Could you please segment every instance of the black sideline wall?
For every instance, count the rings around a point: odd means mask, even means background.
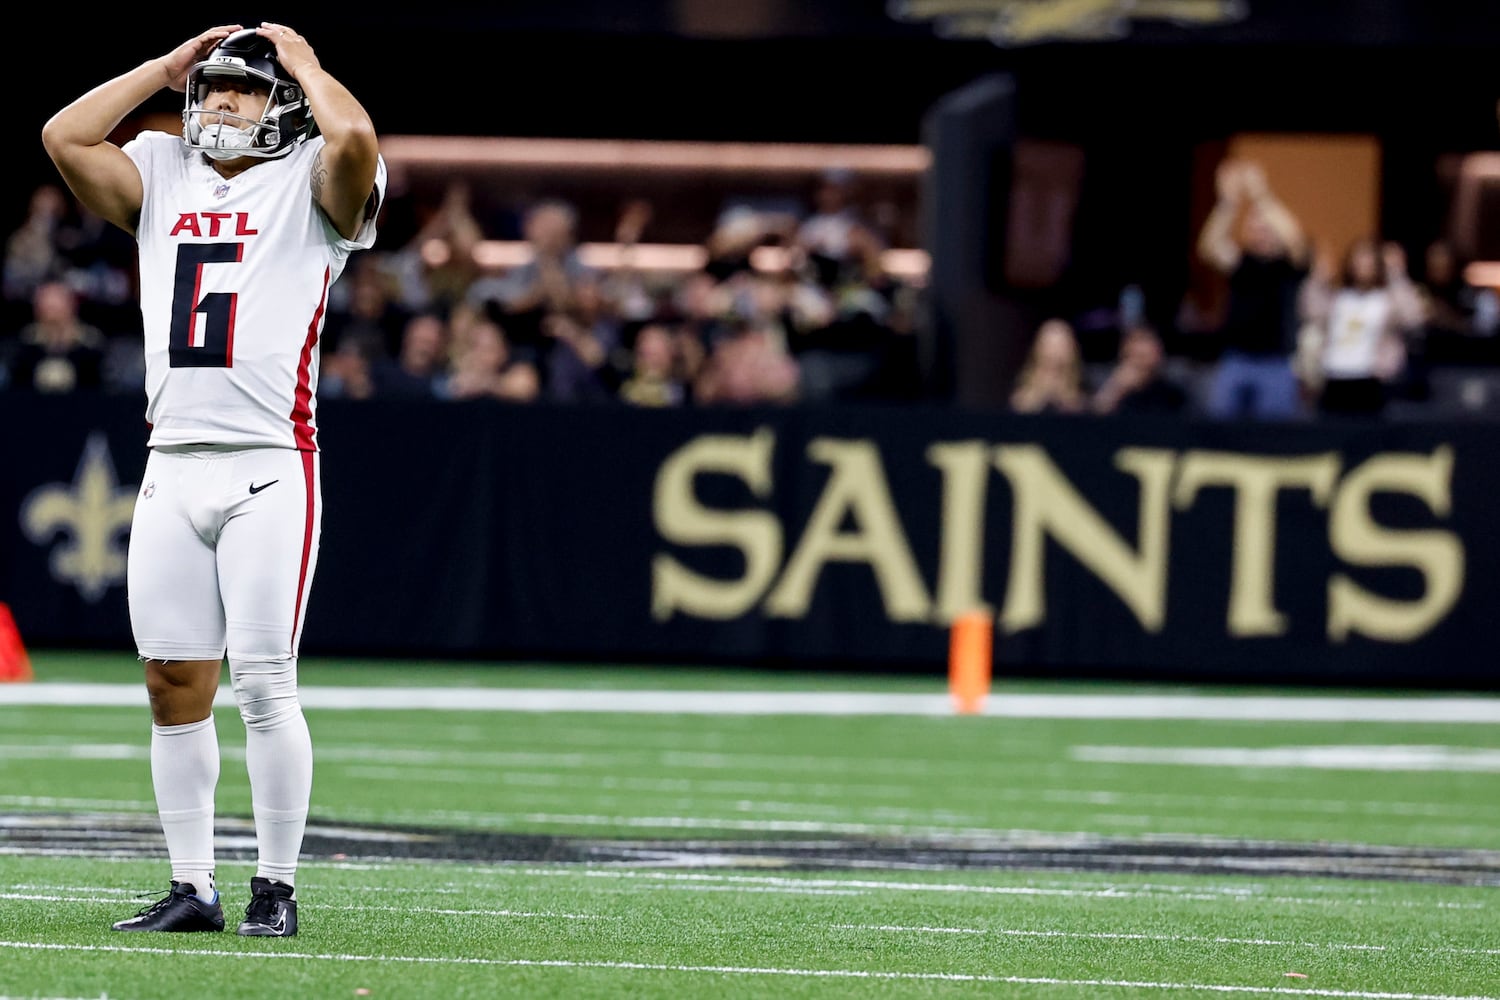
[[[1041,418],[930,407],[678,411],[329,401],[321,407],[325,516],[321,557],[307,615],[303,653],[685,662],[943,672],[950,619],[977,606],[996,615],[996,671],[1029,676],[1181,677],[1186,679],[1500,688],[1491,635],[1500,549],[1493,510],[1500,493],[1500,446],[1488,425],[1286,426],[1097,418]],[[130,515],[140,487],[145,435],[139,400],[35,397],[1,395],[0,585],[30,646],[131,648],[123,579]]]

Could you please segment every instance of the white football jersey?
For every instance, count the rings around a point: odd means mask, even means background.
[[[144,194],[138,230],[141,311],[144,323],[145,381],[150,446],[186,445],[269,446],[318,451],[316,420],[319,344],[330,289],[354,251],[372,247],[377,233],[373,214],[353,240],[343,239],[327,220],[311,194],[310,172],[325,139],[314,135],[280,158],[262,161],[231,179],[223,178],[176,134],[146,130],[123,145],[142,175]],[[382,157],[376,177],[377,198],[383,203],[387,171]]]

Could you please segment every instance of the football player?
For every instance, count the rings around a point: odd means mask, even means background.
[[[171,888],[160,900],[112,926],[121,931],[219,931],[225,922],[215,882],[214,813],[220,757],[212,709],[225,657],[243,725],[259,858],[240,935],[289,937],[297,932],[296,872],[311,794],[313,748],[296,689],[298,649],[321,533],[320,460],[316,408],[320,336],[330,290],[353,252],[372,247],[387,177],[371,117],[351,92],[323,66],[307,40],[285,24],[255,26],[219,25],[91,89],[52,116],[41,133],[45,149],[78,200],[137,240],[144,338],[149,453],[131,524],[127,580],[129,612],[152,712],[151,773],[171,866]],[[181,134],[146,129],[118,146],[109,137],[162,87],[185,92]]]

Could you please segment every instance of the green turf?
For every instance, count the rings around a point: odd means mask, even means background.
[[[1490,890],[1349,882],[981,873],[872,872],[860,873],[671,872],[534,865],[306,864],[301,876],[302,934],[285,941],[245,940],[231,934],[160,937],[112,934],[103,925],[137,905],[131,894],[153,881],[153,864],[12,857],[5,862],[7,924],[0,987],[11,995],[157,997],[197,994],[228,998],[355,996],[360,988],[377,997],[807,997],[880,996],[1139,997],[1223,995],[1222,987],[1316,989],[1323,995],[1478,996],[1494,989],[1500,940]],[[224,870],[226,903],[242,906],[245,865]]]
[[[867,867],[802,872],[750,864],[689,866],[309,858],[299,874],[304,932],[293,940],[112,934],[107,924],[144,904],[135,894],[166,886],[162,860],[0,854],[0,997],[359,997],[692,997],[986,996],[1056,998],[1201,996],[1500,997],[1500,901],[1496,888],[1328,877]],[[417,825],[503,834],[825,843],[868,836],[965,845],[1115,836],[1150,843],[1264,841],[1500,850],[1500,741],[1493,726],[923,717],[308,710],[317,755],[314,822]],[[0,706],[0,816],[107,812],[154,819],[144,708]],[[756,675],[695,671],[433,663],[420,668],[437,683],[591,687],[753,688]],[[215,713],[225,756],[218,803],[221,819],[249,816],[243,730],[232,708]],[[36,654],[38,680],[125,680],[139,668],[104,654]],[[412,663],[305,663],[306,684],[412,684]],[[777,689],[942,690],[922,679],[766,678]],[[231,922],[243,906],[249,864],[235,859],[219,866]],[[1186,763],[1186,751],[1236,754],[1228,764]],[[1428,771],[1379,766],[1380,760],[1425,760]],[[1308,758],[1263,758],[1295,747]],[[1146,751],[1172,763],[1140,763]]]

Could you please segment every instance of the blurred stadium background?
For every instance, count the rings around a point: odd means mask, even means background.
[[[501,274],[525,253],[515,221],[524,206],[555,196],[579,208],[579,239],[610,268],[623,205],[646,201],[662,272],[701,268],[708,236],[738,209],[797,214],[830,170],[856,175],[916,296],[904,382],[884,397],[678,408],[327,398],[320,405],[327,519],[302,652],[315,738],[325,725],[308,886],[330,909],[297,960],[301,995],[794,995],[952,995],[982,987],[1016,997],[1277,994],[1488,998],[1500,995],[1500,828],[1493,631],[1500,553],[1491,507],[1500,489],[1500,337],[1453,338],[1427,356],[1428,385],[1377,419],[1282,421],[1012,412],[1006,402],[1039,322],[1067,313],[1092,371],[1107,372],[1128,311],[1167,331],[1172,363],[1194,393],[1214,367],[1216,341],[1184,317],[1222,303],[1224,287],[1193,250],[1225,158],[1257,159],[1325,251],[1374,233],[1420,259],[1439,240],[1459,249],[1475,289],[1500,286],[1500,78],[1493,63],[1500,23],[1482,2],[1230,0],[631,0],[519,1],[235,13],[293,23],[372,111],[396,175],[395,243],[460,180],[485,231],[484,267]],[[0,996],[155,996],[171,956],[109,952],[102,907],[155,880],[156,837],[124,592],[124,545],[145,443],[137,395],[29,394],[0,390],[0,590],[36,676],[0,690]],[[79,89],[162,51],[219,15],[199,6],[164,5],[83,25],[63,9],[34,11],[51,67],[26,79],[6,221],[20,227],[31,190],[55,178],[34,136]],[[976,609],[992,621],[994,691],[979,719],[949,717],[950,625]],[[223,997],[264,992],[211,950],[191,965]],[[243,779],[225,766],[225,831],[249,815]],[[169,95],[128,128],[176,118]],[[432,889],[469,895],[465,907],[432,906]],[[618,875],[605,904],[584,876]],[[581,912],[609,931],[562,930]]]
[[[881,331],[877,374],[846,395],[810,389],[814,370],[832,384],[847,361],[839,341],[803,365],[803,401],[673,408],[564,405],[411,407],[406,400],[341,398],[325,347],[328,515],[321,584],[310,608],[305,652],[468,655],[942,669],[952,616],[981,606],[996,609],[998,660],[1013,673],[1493,686],[1486,627],[1500,556],[1489,523],[1491,420],[1500,413],[1500,337],[1427,335],[1418,387],[1398,393],[1381,420],[1280,423],[1113,415],[1072,420],[1010,412],[1009,396],[1039,323],[1067,316],[1090,374],[1105,378],[1129,322],[1155,325],[1190,400],[1200,400],[1221,346],[1211,323],[1227,286],[1194,252],[1225,157],[1257,160],[1323,253],[1370,234],[1404,247],[1419,281],[1423,249],[1441,240],[1459,249],[1479,294],[1500,254],[1492,168],[1500,127],[1481,5],[1368,2],[1313,9],[1288,2],[784,2],[599,4],[575,1],[360,13],[310,4],[298,19],[374,110],[395,172],[381,261],[401,261],[456,183],[470,199],[481,277],[505,273],[529,252],[516,227],[529,205],[561,197],[578,209],[577,238],[606,272],[621,260],[617,235],[631,205],[649,205],[641,268],[676,279],[719,263],[710,246],[745,213],[799,217],[828,173],[852,174],[880,230],[904,327]],[[142,455],[137,388],[101,394],[0,393],[8,425],[30,431],[5,435],[4,597],[32,644],[115,646],[126,638],[120,531]],[[172,9],[69,36],[69,61],[27,86],[28,135],[87,79],[131,65],[171,42]],[[167,93],[121,129],[175,123],[179,108]],[[21,144],[34,186],[55,180],[37,144]],[[355,273],[329,319],[350,322]],[[128,324],[129,298],[94,315]],[[782,250],[768,229],[751,257]],[[19,328],[30,300],[6,303]],[[18,188],[14,226],[28,210]]]

